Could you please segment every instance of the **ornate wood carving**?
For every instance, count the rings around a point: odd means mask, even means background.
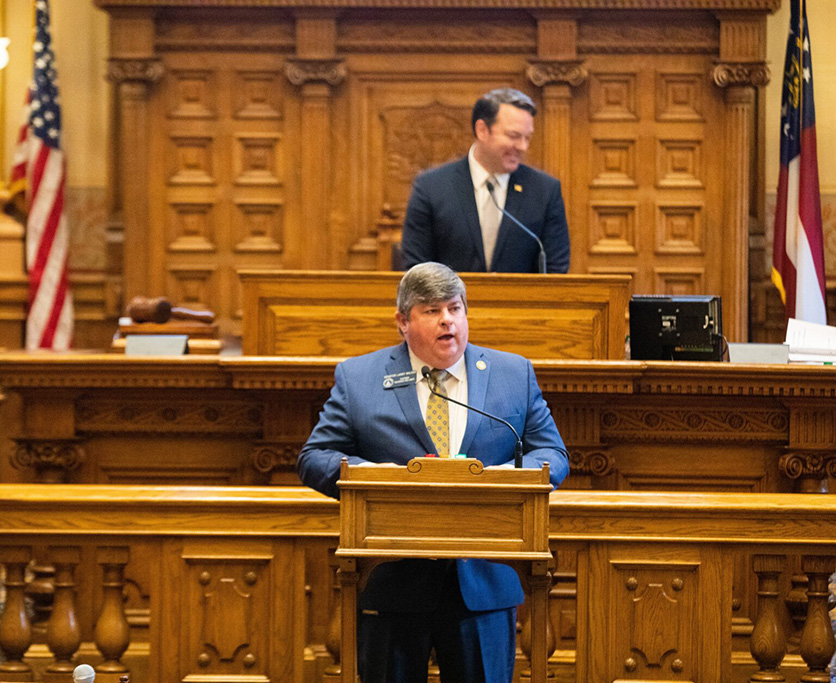
[[[601,419],[602,437],[608,441],[662,439],[677,437],[692,440],[738,440],[785,441],[789,418],[787,412],[780,410],[758,410],[712,409],[702,405],[691,409],[632,408],[622,407],[602,411]]]
[[[583,60],[558,61],[546,60],[531,60],[526,70],[527,77],[536,87],[543,87],[547,85],[560,84],[564,83],[574,87],[581,85],[588,77],[588,71]]]
[[[79,433],[104,433],[108,432],[208,434],[239,433],[260,434],[262,429],[262,408],[258,403],[238,401],[197,401],[191,400],[163,403],[146,400],[81,400],[77,405],[76,412],[77,420],[76,427]]]
[[[778,600],[779,594],[778,578],[787,563],[784,555],[755,555],[753,559],[753,569],[758,579],[758,606],[757,617],[750,641],[750,650],[760,669],[749,680],[753,682],[765,682],[779,683],[787,680],[778,670],[786,651],[786,641],[780,619]]]
[[[301,59],[295,58],[286,60],[285,73],[290,83],[296,86],[300,86],[311,83],[325,83],[331,86],[336,86],[342,83],[349,73],[343,59]]]
[[[589,474],[602,477],[612,473],[615,467],[615,460],[605,446],[604,448],[571,448],[569,454],[569,462],[571,471],[578,474]]]
[[[721,88],[733,86],[743,86],[762,87],[769,83],[771,76],[770,70],[766,63],[718,63],[714,68],[711,75],[714,83]]]
[[[151,84],[157,83],[163,78],[165,71],[162,61],[158,57],[133,59],[125,58],[109,58],[108,63],[107,76],[108,80],[118,83],[131,82],[136,81]]]
[[[73,438],[60,440],[14,439],[17,445],[12,460],[12,465],[18,469],[24,469],[31,468],[35,470],[39,481],[48,482],[65,481],[68,473],[77,470],[85,460],[85,451],[80,439]]]

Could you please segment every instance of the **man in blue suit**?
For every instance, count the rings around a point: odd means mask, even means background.
[[[436,383],[434,390],[509,421],[521,436],[524,446],[523,465],[537,468],[548,462],[552,484],[557,486],[569,472],[566,451],[528,360],[518,356],[469,344],[465,283],[445,265],[430,262],[414,266],[404,275],[398,287],[396,321],[405,343],[344,361],[336,367],[334,387],[314,429],[299,456],[297,470],[303,482],[322,493],[339,498],[337,483],[342,457],[355,466],[389,463],[404,465],[412,458],[435,452],[442,457],[464,453],[488,466],[511,464],[516,440],[507,426],[432,395],[427,381]],[[524,598],[516,572],[506,565],[480,560],[401,560],[376,567],[358,602],[358,666],[362,683],[426,683],[429,652],[434,647],[443,683],[509,683],[513,673],[515,650],[515,608]],[[433,369],[428,379],[422,371],[425,367]]]
[[[480,98],[473,107],[472,124],[475,140],[467,157],[421,174],[415,179],[404,222],[401,245],[405,267],[428,261],[439,261],[460,272],[538,272],[539,247],[537,241],[497,209],[497,204],[521,222],[542,241],[546,257],[546,273],[564,273],[568,271],[570,258],[569,236],[560,182],[547,174],[521,164],[533,133],[536,108],[531,98],[516,90],[506,88],[491,91]]]

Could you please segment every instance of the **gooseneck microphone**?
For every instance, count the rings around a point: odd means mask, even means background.
[[[444,400],[449,401],[491,419],[501,423],[508,427],[512,432],[516,440],[514,462],[515,468],[522,468],[523,443],[517,431],[508,421],[462,402],[439,393],[434,386],[430,368],[426,365],[421,368],[421,374],[427,381],[430,392],[434,395]]]
[[[537,235],[514,216],[499,205],[494,193],[494,185],[488,180],[486,184],[490,197],[495,206],[499,210],[526,233],[537,242],[539,248],[538,265],[538,272],[542,274],[546,274],[546,253],[542,242]]]

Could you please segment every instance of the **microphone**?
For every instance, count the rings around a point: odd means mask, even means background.
[[[82,664],[74,668],[73,675],[73,683],[93,683],[95,676],[95,670],[88,664]]]
[[[516,440],[514,460],[514,464],[515,468],[522,468],[523,444],[521,439],[516,429],[508,421],[462,402],[439,393],[433,385],[430,368],[426,365],[421,368],[421,374],[426,380],[431,393],[438,397],[456,404],[493,420],[500,422],[509,428],[512,432]]]
[[[486,184],[490,197],[495,206],[506,216],[510,219],[527,234],[537,242],[539,248],[538,265],[538,272],[542,274],[546,274],[546,253],[542,242],[538,236],[514,216],[499,205],[494,194],[494,185],[488,180]]]

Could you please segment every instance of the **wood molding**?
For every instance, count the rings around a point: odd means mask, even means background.
[[[635,9],[658,10],[662,9],[683,10],[723,10],[772,12],[780,8],[780,0],[361,0],[355,3],[348,0],[95,0],[96,5],[104,9],[131,7],[185,7],[200,8],[213,7],[236,8],[260,7],[309,8],[361,8],[365,7],[380,8],[448,8],[533,9],[607,9],[620,10]]]

